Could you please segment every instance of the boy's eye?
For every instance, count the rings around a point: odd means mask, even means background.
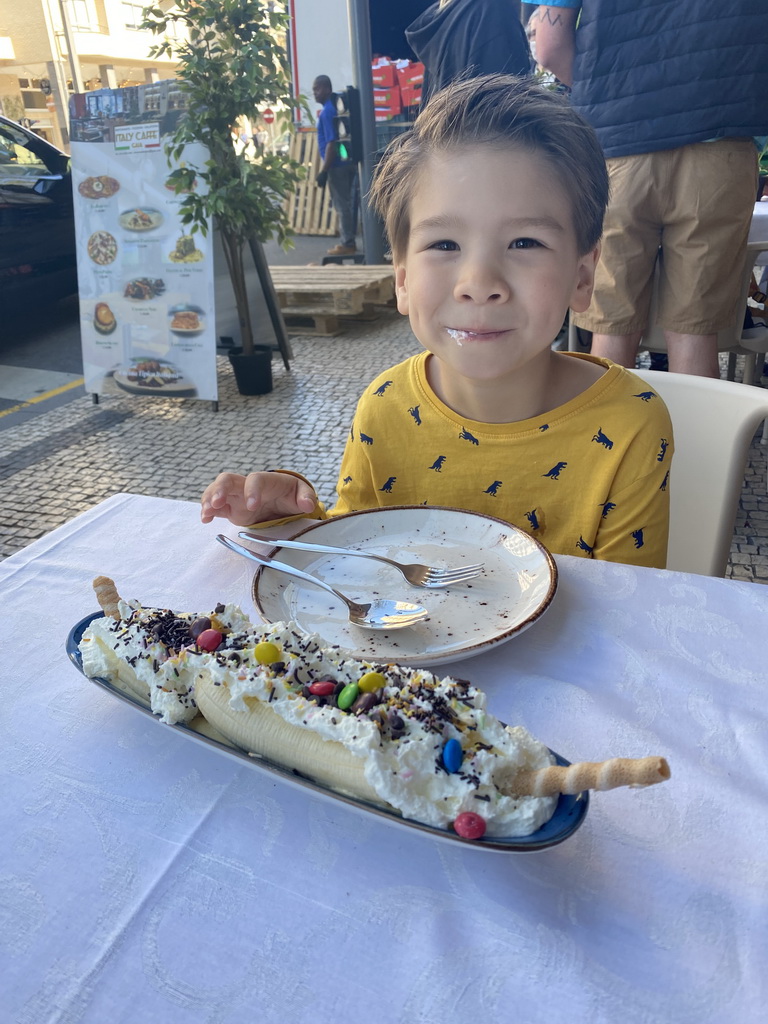
[[[457,251],[459,248],[458,244],[451,240],[445,239],[432,243],[428,248],[440,251]]]
[[[535,239],[531,238],[518,238],[511,241],[509,248],[514,249],[527,249],[540,247],[541,243]]]

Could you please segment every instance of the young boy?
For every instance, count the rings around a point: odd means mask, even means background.
[[[380,375],[363,394],[354,417],[342,463],[333,514],[386,505],[421,504],[447,505],[493,515],[528,530],[553,552],[661,567],[665,566],[668,524],[668,473],[673,449],[670,420],[661,398],[629,370],[594,357],[551,351],[568,308],[581,312],[589,307],[608,188],[604,159],[591,127],[560,97],[522,79],[495,74],[451,85],[432,99],[409,132],[390,145],[377,170],[370,199],[385,222],[393,256],[398,310],[408,316],[415,336],[426,350]],[[326,517],[309,482],[294,473],[221,474],[202,495],[202,521],[224,517],[239,526],[299,515]]]

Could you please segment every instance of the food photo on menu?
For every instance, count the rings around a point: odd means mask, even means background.
[[[142,232],[154,230],[162,225],[164,219],[162,213],[154,209],[137,209],[127,210],[120,214],[119,223],[122,228],[129,231]]]
[[[78,187],[79,194],[84,197],[91,200],[111,198],[120,188],[119,182],[114,178],[107,175],[98,175],[96,176],[90,176],[81,181]]]
[[[176,334],[199,334],[205,327],[205,311],[198,306],[183,304],[170,307],[168,313],[170,320],[170,330]]]
[[[198,263],[204,259],[204,254],[196,245],[194,236],[189,234],[182,234],[176,242],[175,248],[168,255],[168,259],[173,263]]]

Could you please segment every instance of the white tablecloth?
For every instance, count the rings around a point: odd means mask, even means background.
[[[430,1024],[574,1022],[593,1024],[748,1024],[764,1019],[768,972],[768,731],[765,643],[768,590],[757,585],[558,557],[561,584],[552,607],[530,630],[493,652],[456,665],[456,672],[484,687],[498,716],[523,725],[570,760],[658,754],[669,758],[672,779],[648,790],[595,794],[583,828],[561,846],[534,855],[487,854],[405,832],[286,786],[191,742],[100,691],[66,661],[63,642],[72,624],[96,608],[89,581],[100,572],[114,577],[123,595],[184,610],[205,609],[222,598],[239,600],[250,612],[250,566],[219,547],[191,504],[119,494],[0,564],[2,624],[0,787],[0,1020],[17,1024]]]

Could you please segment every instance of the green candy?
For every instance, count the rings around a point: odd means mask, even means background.
[[[354,682],[345,686],[338,695],[337,702],[338,707],[343,710],[349,709],[358,697],[359,693],[359,688],[358,683]]]

